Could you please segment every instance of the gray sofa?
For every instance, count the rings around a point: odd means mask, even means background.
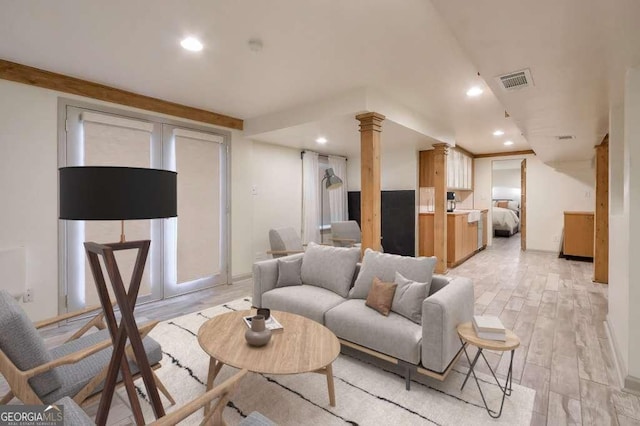
[[[432,275],[435,258],[413,258],[380,253],[367,250],[362,264],[358,263],[360,256],[360,249],[310,245],[305,253],[281,258],[280,262],[301,262],[300,286],[280,283],[278,258],[255,263],[253,267],[254,286],[253,301],[254,306],[289,312],[304,316],[324,325],[334,332],[343,344],[400,364],[416,367],[419,372],[443,380],[460,352],[461,344],[456,331],[457,325],[471,320],[474,312],[474,297],[472,281],[466,278]],[[417,303],[417,318],[410,319],[393,311],[384,316],[364,304],[374,275],[384,281],[393,281],[396,271],[409,279],[420,282],[432,281],[427,297]],[[407,389],[409,383],[407,368]]]

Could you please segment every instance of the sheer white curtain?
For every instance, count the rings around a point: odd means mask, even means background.
[[[348,188],[347,183],[347,175],[346,158],[337,156],[328,156],[329,165],[333,170],[336,176],[342,179],[343,183],[340,187],[328,191],[329,198],[331,222],[344,221],[348,220],[348,209],[347,192]]]
[[[302,221],[303,226],[302,235],[303,243],[316,242],[320,242],[320,191],[319,168],[318,153],[305,151],[303,155],[303,207],[302,212],[303,216]]]

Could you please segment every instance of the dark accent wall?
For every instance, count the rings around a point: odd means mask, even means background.
[[[408,256],[415,256],[415,190],[397,190],[395,191],[381,191],[381,221],[382,245],[385,253],[398,254]],[[350,220],[355,220],[360,224],[360,191],[348,191],[348,207]]]

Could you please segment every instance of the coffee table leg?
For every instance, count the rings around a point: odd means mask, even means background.
[[[325,372],[327,379],[327,383],[329,396],[330,406],[335,407],[336,403],[335,400],[335,396],[334,381],[332,369],[332,364],[328,364],[325,368]]]
[[[207,381],[206,390],[208,391],[212,389],[214,381],[223,365],[225,365],[217,360],[211,356],[209,365]],[[205,418],[210,410],[210,403],[207,403],[204,407],[204,412]]]

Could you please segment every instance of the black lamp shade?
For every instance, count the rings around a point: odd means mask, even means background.
[[[172,171],[143,168],[117,167],[65,167],[59,169],[59,218],[70,220],[126,220],[164,218],[177,216],[177,173]]]

